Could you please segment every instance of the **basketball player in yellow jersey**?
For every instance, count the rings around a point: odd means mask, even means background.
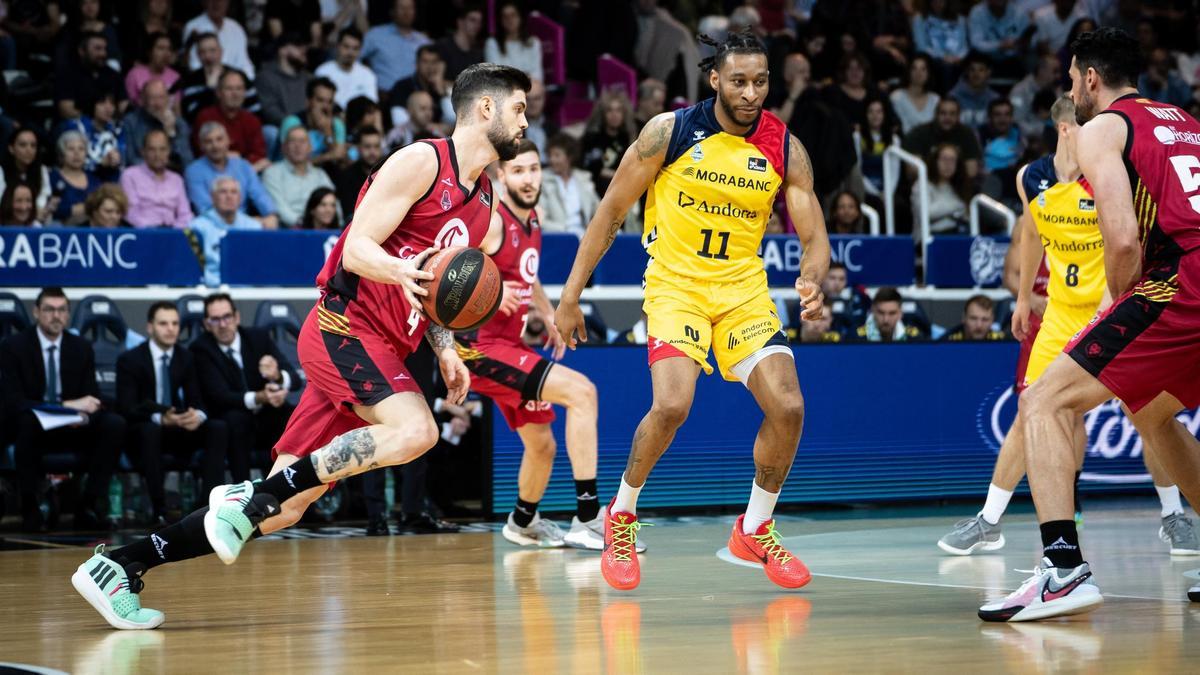
[[[771,513],[794,458],[803,424],[803,401],[793,358],[768,292],[763,264],[757,253],[775,196],[781,188],[803,247],[800,276],[795,285],[804,306],[804,319],[818,319],[822,311],[821,283],[830,263],[830,247],[820,207],[814,194],[811,163],[802,145],[789,134],[782,120],[761,109],[769,87],[766,48],[751,34],[737,33],[718,44],[709,40],[716,54],[702,64],[717,98],[651,119],[625,155],[585,235],[556,312],[556,327],[571,348],[586,335],[578,298],[594,268],[612,242],[630,206],[648,189],[645,238],[651,258],[644,279],[653,405],[637,429],[623,479],[607,514],[601,566],[606,581],[615,588],[627,591],[639,585],[640,569],[634,550],[637,535],[636,498],[649,473],[689,413],[699,372],[712,373],[707,357],[711,346],[723,377],[743,382],[765,413],[753,448],[757,472],[746,513],[736,521],[729,543],[733,555],[762,565],[772,582],[794,589],[811,580],[805,565],[783,547]]]
[[[1021,390],[1034,382],[1077,332],[1085,326],[1109,302],[1103,260],[1103,241],[1098,225],[1095,202],[1086,179],[1081,176],[1075,153],[1077,127],[1074,104],[1064,96],[1055,103],[1050,112],[1058,133],[1057,151],[1023,167],[1017,174],[1017,188],[1027,208],[1020,221],[1018,297],[1012,320],[1013,335],[1022,340],[1029,334],[1034,281],[1044,253],[1049,268],[1048,303],[1034,341]],[[973,518],[961,521],[937,543],[942,550],[957,555],[1001,549],[1005,543],[999,522],[1015,489],[1025,473],[1025,448],[1018,418],[1003,441],[983,510]],[[1191,522],[1184,516],[1178,489],[1153,459],[1150,449],[1144,447],[1143,457],[1161,499],[1163,525],[1159,533],[1175,555],[1198,555],[1200,550]],[[1078,467],[1082,465],[1087,440],[1081,416],[1076,421],[1076,446]]]

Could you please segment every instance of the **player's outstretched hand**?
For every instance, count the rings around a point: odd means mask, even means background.
[[[573,350],[577,347],[576,335],[579,340],[586,343],[587,339],[585,323],[582,311],[577,301],[561,299],[554,316],[554,328],[566,346]]]
[[[1018,298],[1014,308],[1011,320],[1011,330],[1013,335],[1017,340],[1022,341],[1028,337],[1030,331],[1031,313],[1029,301]]]
[[[521,304],[517,292],[521,285],[520,282],[509,280],[503,282],[503,295],[498,311],[505,316],[510,316],[519,310]]]
[[[428,295],[428,291],[420,286],[419,282],[423,280],[428,281],[434,278],[432,273],[419,269],[429,257],[439,250],[435,248],[429,248],[411,259],[396,259],[396,270],[394,276],[394,283],[400,285],[407,301],[412,309],[419,313],[423,313],[420,298]]]
[[[565,342],[555,326],[551,324],[546,331],[546,337],[545,348],[551,350],[552,361],[560,361],[565,354],[567,346]]]
[[[454,348],[442,350],[438,355],[440,370],[447,389],[446,401],[457,405],[462,405],[466,398],[470,385],[470,373]]]
[[[819,320],[822,316],[824,297],[820,285],[809,279],[802,277],[795,282],[795,287],[799,295],[803,309],[800,317],[805,320]]]

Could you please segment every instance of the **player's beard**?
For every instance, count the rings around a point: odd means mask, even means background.
[[[540,186],[529,201],[525,200],[518,190],[508,190],[508,196],[516,206],[522,209],[533,209],[538,203],[540,196]]]
[[[513,159],[518,155],[519,139],[520,132],[514,135],[509,135],[505,130],[498,115],[488,129],[487,137],[498,155],[500,161],[508,161]]]
[[[739,116],[740,113],[733,104],[729,102],[718,89],[717,98],[727,116],[737,124],[748,128],[755,125],[762,113],[762,107],[759,106],[753,118],[749,122],[744,122]]]
[[[1089,94],[1086,89],[1082,89],[1079,95],[1075,101],[1075,115],[1077,124],[1081,126],[1085,124],[1093,118],[1096,114],[1096,102]]]

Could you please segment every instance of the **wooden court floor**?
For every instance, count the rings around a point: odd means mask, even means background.
[[[972,559],[946,557],[933,545],[962,509],[926,517],[836,517],[780,519],[781,532],[814,572],[814,581],[801,591],[779,592],[757,571],[726,562],[720,555],[732,518],[677,519],[641,530],[650,550],[643,558],[643,586],[629,594],[609,590],[600,577],[597,555],[577,551],[516,549],[494,532],[430,536],[255,541],[231,568],[212,558],[158,568],[147,575],[143,603],[167,613],[161,629],[143,632],[111,630],[70,587],[68,576],[88,552],[66,548],[0,553],[0,660],[77,673],[394,673],[515,673],[1200,672],[1200,605],[1186,602],[1185,590],[1195,579],[1200,558],[1171,558],[1157,538],[1158,517],[1148,508],[1092,512],[1083,531],[1084,545],[1108,602],[1094,614],[1040,624],[984,625],[974,611],[987,596],[1018,586],[1036,556],[1036,529],[1029,514],[1005,521],[1006,549]]]

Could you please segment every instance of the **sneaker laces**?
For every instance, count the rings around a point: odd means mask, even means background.
[[[781,539],[781,535],[777,532],[774,522],[770,522],[767,526],[767,533],[760,535],[752,535],[767,554],[773,557],[781,564],[785,564],[794,558],[783,546]]]
[[[974,529],[979,529],[981,536],[983,532],[982,518],[979,515],[971,518],[965,519],[960,521],[955,524],[954,529],[955,533],[961,533],[965,534]]]
[[[613,520],[612,525],[612,538],[613,556],[616,561],[629,562],[636,548],[637,532],[642,526],[642,522],[635,520],[628,523],[623,523]]]
[[[541,536],[552,539],[562,539],[564,535],[560,527],[552,521],[545,519],[540,519],[536,522],[531,524],[529,528],[535,531]]]

